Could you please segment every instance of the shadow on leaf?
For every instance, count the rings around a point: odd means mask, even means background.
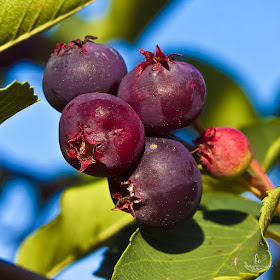
[[[201,209],[203,212],[203,216],[205,220],[208,220],[221,225],[225,225],[229,226],[234,225],[240,223],[244,220],[245,220],[248,214],[243,212],[232,210],[206,210],[205,208],[201,207]]]
[[[183,224],[179,225],[175,228],[167,231],[163,231],[149,230],[145,228],[140,227],[140,231],[143,237],[148,244],[156,249],[165,253],[172,254],[176,254],[185,253],[193,250],[200,246],[203,242],[204,238],[204,234],[200,226],[196,222],[195,220],[191,219]]]
[[[121,256],[123,252],[126,248],[129,242],[130,237],[134,233],[138,226],[138,224],[134,223],[130,225],[129,225],[122,230],[116,235],[113,237],[109,245],[110,246],[108,250],[104,255],[104,260],[101,265],[98,271],[95,272],[94,275],[100,277],[110,280],[114,270],[114,267],[118,261]]]

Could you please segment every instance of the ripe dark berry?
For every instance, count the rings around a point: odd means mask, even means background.
[[[133,107],[140,117],[144,124],[146,131],[151,132],[164,132],[173,130],[190,125],[199,116],[203,109],[206,97],[206,88],[204,80],[199,71],[193,66],[185,62],[176,60],[173,54],[166,56],[157,45],[156,54],[140,49],[140,51],[145,57],[145,61],[139,64],[123,78],[118,91],[118,96],[126,101]]]
[[[212,127],[208,129],[195,141],[197,145],[201,163],[206,169],[209,173],[215,177],[222,178],[231,178],[237,176],[241,174],[246,170],[250,163],[252,155],[251,156],[250,144],[247,138],[243,133],[238,130],[234,128],[228,127],[220,127],[214,128]]]
[[[128,169],[141,154],[144,146],[144,128],[142,123],[135,111],[124,101],[115,96],[104,93],[86,93],[75,98],[67,104],[62,113],[59,125],[59,140],[62,153],[67,162],[81,172],[98,177],[105,177],[114,176]]]
[[[109,178],[109,186],[113,200],[116,204],[114,211],[120,209],[130,212],[142,225],[153,228],[170,228],[183,221],[192,217],[198,207],[201,198],[202,190],[202,184],[200,172],[194,159],[188,150],[180,143],[174,140],[162,138],[150,137],[146,137],[145,142],[145,150],[143,155],[134,165],[121,175],[115,177]]]
[[[96,38],[91,36],[86,36],[84,42],[78,39],[67,45],[63,43],[57,44],[56,48],[53,52],[46,66],[43,78],[43,90],[47,100],[54,108],[61,112],[68,102],[78,95],[90,92],[104,92],[113,94],[117,94],[118,87],[122,79],[127,72],[127,69],[124,61],[118,52],[110,46],[95,43],[91,40]]]

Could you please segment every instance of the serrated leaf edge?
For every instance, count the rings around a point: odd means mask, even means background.
[[[264,236],[267,229],[269,225],[280,199],[280,187],[277,187],[277,188],[267,191],[267,193],[268,195],[262,200],[263,204],[260,210],[259,227],[260,225],[261,232],[263,236]],[[267,215],[264,214],[268,211],[270,215],[269,216],[267,220]]]

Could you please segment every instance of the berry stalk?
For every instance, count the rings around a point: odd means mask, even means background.
[[[254,186],[257,188],[263,193],[263,197],[260,199],[262,199],[267,196],[267,191],[274,189],[274,186],[267,175],[258,161],[254,158],[252,158],[249,167],[255,174],[259,182]],[[280,216],[280,203],[279,203],[275,211],[278,216]]]
[[[174,134],[173,132],[169,132],[168,134],[169,136],[182,144],[192,153],[196,151],[196,147],[193,145],[182,139]]]
[[[204,132],[206,129],[202,123],[199,119],[196,119],[192,124],[195,130],[200,134],[204,133]]]

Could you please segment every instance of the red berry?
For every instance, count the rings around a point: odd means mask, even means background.
[[[196,163],[190,152],[180,143],[174,140],[154,137],[146,137],[144,154],[134,165],[125,172],[118,176],[109,178],[109,184],[112,197],[116,205],[115,210],[121,209],[130,212],[142,225],[153,228],[170,228],[175,226],[179,223],[192,217],[199,205],[202,192],[202,184],[200,172]]]
[[[145,61],[139,64],[123,78],[118,91],[118,96],[130,104],[139,115],[144,124],[146,131],[151,132],[164,132],[173,130],[190,125],[201,114],[206,98],[206,87],[202,76],[198,70],[193,66],[185,62],[176,60],[173,54],[166,56],[157,45],[156,55],[148,51],[139,50],[145,57]]]
[[[59,126],[59,140],[62,153],[67,162],[81,172],[98,177],[105,177],[114,176],[123,172],[131,166],[140,155],[144,147],[144,128],[142,123],[135,111],[123,100],[115,96],[104,93],[86,93],[75,98],[67,104],[62,113]]]
[[[238,130],[234,128],[228,127],[220,127],[214,128],[212,127],[208,129],[195,141],[198,147],[198,153],[200,157],[200,161],[203,166],[209,171],[209,173],[215,177],[224,178],[229,178],[237,176],[241,174],[246,170],[250,163],[252,155],[250,149],[250,144],[247,138],[243,133]]]
[[[110,46],[95,43],[92,40],[97,38],[87,35],[84,41],[78,39],[69,43],[69,46],[63,43],[57,44],[57,48],[53,52],[46,66],[43,79],[43,90],[47,100],[54,108],[61,112],[68,102],[78,95],[90,92],[104,92],[116,95],[121,80],[127,72],[126,66],[124,61],[118,52]]]

